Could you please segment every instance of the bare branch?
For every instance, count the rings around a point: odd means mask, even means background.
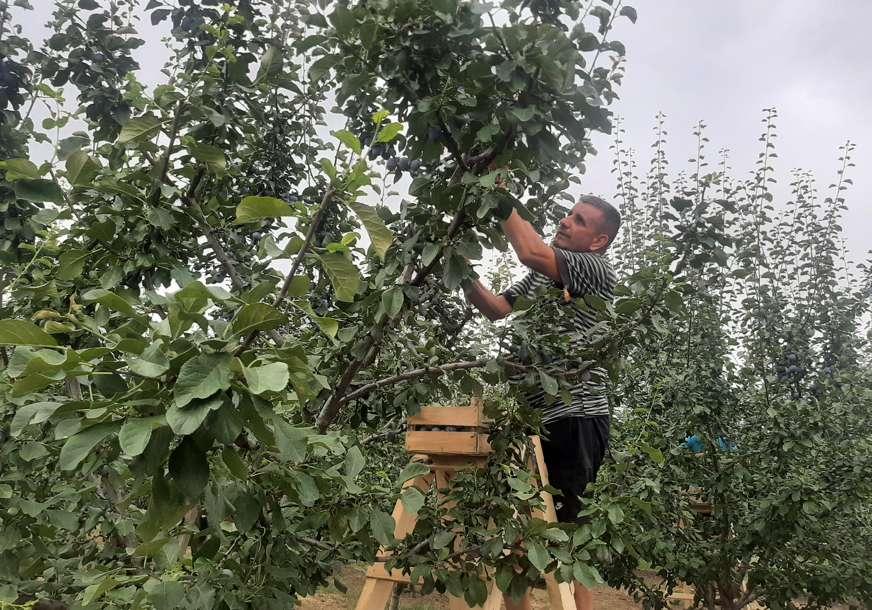
[[[460,361],[438,366],[424,367],[414,369],[364,385],[351,392],[341,399],[342,404],[363,396],[378,388],[388,385],[407,380],[422,377],[426,375],[435,376],[443,375],[453,371],[471,369],[484,367],[489,360],[483,359],[472,361]]]
[[[332,188],[328,188],[324,195],[320,204],[312,219],[307,231],[304,242],[296,256],[286,277],[280,292],[277,298],[277,303],[282,301],[286,297],[293,279],[294,278],[303,258],[310,248],[314,236],[321,224],[324,213],[332,198],[335,192]]]
[[[286,276],[281,289],[275,303],[277,305],[286,298],[292,282],[301,263],[303,258],[310,248],[315,234],[322,223],[323,215],[335,192],[332,188],[328,188],[324,195],[320,204],[313,217],[306,234],[304,242],[296,256]],[[248,348],[257,336],[259,331],[255,330],[246,337],[235,353],[238,354]],[[275,331],[271,331],[271,336],[276,343],[280,344],[282,340]]]

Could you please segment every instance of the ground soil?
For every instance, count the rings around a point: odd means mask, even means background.
[[[344,594],[332,587],[326,588],[314,596],[302,599],[299,607],[303,610],[350,610],[354,608],[365,578],[365,566],[344,568],[340,574],[340,579],[349,590]],[[639,610],[643,607],[621,591],[604,587],[594,590],[595,608],[605,610]],[[412,593],[404,593],[400,600],[400,609],[429,610],[444,610],[448,608],[448,601],[446,595],[432,594],[424,596]],[[547,610],[549,606],[546,591],[536,589],[533,593],[533,609],[538,610]]]

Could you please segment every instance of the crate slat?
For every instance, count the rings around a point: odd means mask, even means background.
[[[479,427],[487,424],[487,420],[482,416],[481,407],[474,406],[450,406],[423,406],[418,414],[408,417],[407,421],[409,426],[442,426],[465,427]]]

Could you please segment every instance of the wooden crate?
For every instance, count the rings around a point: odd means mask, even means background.
[[[482,401],[474,399],[469,406],[437,406],[433,405],[422,407],[419,413],[407,418],[406,451],[413,454],[468,456],[482,457],[492,453],[488,440],[489,420],[484,416]]]

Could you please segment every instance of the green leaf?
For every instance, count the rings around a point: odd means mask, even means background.
[[[344,6],[338,5],[333,13],[330,14],[328,18],[339,36],[343,38],[347,37],[354,29],[357,23],[355,18],[353,12]]]
[[[209,171],[219,176],[223,175],[226,169],[226,159],[222,150],[216,146],[200,143],[197,143],[186,146],[190,153],[199,161],[205,164]]]
[[[207,354],[201,353],[186,361],[181,368],[174,389],[174,401],[177,407],[183,407],[196,398],[206,399],[221,390],[229,389],[232,375],[230,367],[232,356],[226,353]]]
[[[192,437],[188,436],[183,439],[170,456],[169,463],[169,473],[176,482],[180,490],[188,497],[194,499],[199,497],[208,482],[209,476],[209,465],[206,453],[198,448],[196,443]]]
[[[287,317],[282,313],[273,307],[264,303],[257,302],[244,305],[237,313],[236,316],[230,326],[231,333],[235,336],[241,336],[249,334],[254,331],[270,330],[278,328],[288,321]]]
[[[543,390],[550,395],[555,396],[559,393],[559,384],[556,379],[552,377],[544,372],[540,370],[539,373],[540,380]]]
[[[685,307],[680,293],[671,289],[665,293],[664,298],[667,307],[672,311],[676,313],[681,313]]]
[[[446,547],[454,540],[455,536],[453,532],[446,530],[438,531],[433,537],[430,547],[436,550]]]
[[[121,583],[113,577],[109,576],[100,580],[100,581],[85,588],[83,592],[82,603],[83,606],[88,606],[101,598],[106,593],[114,589]]]
[[[298,470],[292,473],[292,478],[294,481],[294,487],[296,490],[301,504],[306,507],[314,506],[315,502],[322,496],[312,476],[307,473]]]
[[[394,540],[395,523],[393,517],[389,514],[381,510],[377,509],[370,514],[370,526],[374,537],[382,546],[388,546],[392,544]]]
[[[22,179],[39,179],[42,175],[37,166],[28,159],[19,158],[17,159],[9,159],[0,161],[0,169],[6,170],[5,179],[8,182],[13,182]]]
[[[22,199],[33,202],[50,202],[60,204],[64,202],[64,194],[60,187],[56,182],[46,179],[21,179],[14,182],[13,185],[16,198]]]
[[[298,275],[293,278],[289,286],[288,295],[290,297],[300,297],[308,294],[310,290],[310,281],[307,275]]]
[[[0,344],[5,345],[57,346],[56,340],[36,325],[26,320],[6,319],[0,321]]]
[[[59,266],[56,275],[58,279],[69,281],[73,280],[80,276],[83,272],[85,263],[89,254],[88,250],[70,249],[61,254],[59,260]]]
[[[133,419],[127,419],[122,426],[119,432],[119,442],[122,452],[129,457],[134,457],[142,454],[148,443],[154,429],[166,424],[166,420],[163,414],[149,417]]]
[[[93,177],[97,174],[101,167],[99,163],[92,158],[84,151],[79,150],[72,153],[66,160],[66,176],[70,183],[76,186],[82,186],[90,184]]]
[[[362,146],[360,141],[356,135],[346,129],[332,132],[335,137],[356,154],[360,154],[362,150]]]
[[[382,292],[381,303],[385,311],[390,318],[394,318],[401,311],[404,300],[404,296],[402,288],[398,286],[394,286]]]
[[[403,125],[402,123],[389,123],[381,128],[377,136],[376,141],[378,143],[386,143],[395,139],[398,134],[402,131]]]
[[[434,261],[437,256],[441,251],[441,243],[428,243],[424,248],[422,254],[422,261],[421,261],[424,266],[428,266]]]
[[[551,561],[551,557],[547,549],[540,543],[533,541],[528,544],[528,558],[531,564],[541,572],[544,572],[546,568]]]
[[[619,301],[614,308],[615,312],[622,315],[629,315],[641,308],[641,300],[634,298],[627,298]]]
[[[357,446],[353,446],[346,455],[344,462],[344,472],[349,478],[354,479],[358,476],[365,466],[365,459],[359,447]]]
[[[125,359],[130,369],[133,373],[146,378],[157,378],[164,374],[170,367],[170,363],[163,352],[159,341],[156,341],[151,344],[137,357]]]
[[[244,480],[248,478],[249,472],[247,467],[236,450],[233,447],[229,446],[222,449],[222,460],[233,476],[240,480]]]
[[[48,420],[63,403],[50,401],[32,403],[21,407],[16,410],[10,425],[10,436],[17,437],[24,428],[29,425],[42,423]]]
[[[270,45],[264,53],[259,66],[255,80],[256,83],[272,80],[275,77],[281,75],[282,69],[282,56],[281,49],[275,45]]]
[[[635,8],[631,6],[623,6],[619,12],[620,15],[625,16],[633,23],[635,24],[637,20],[637,12]]]
[[[372,122],[375,124],[381,124],[391,113],[387,110],[383,109],[374,113],[371,118]]]
[[[285,420],[278,416],[274,419],[275,437],[277,446],[282,457],[294,463],[301,463],[305,458],[307,450],[307,438],[309,433],[308,429],[293,426]]]
[[[358,217],[366,229],[371,241],[373,248],[380,259],[384,260],[386,254],[394,240],[394,233],[386,226],[374,207],[369,206],[349,200],[348,205]]]
[[[406,487],[401,494],[401,500],[406,508],[412,515],[416,515],[422,506],[424,505],[425,499],[424,495],[415,487]]]
[[[122,128],[117,141],[118,143],[123,144],[150,139],[159,131],[162,122],[156,117],[152,115],[145,115],[137,118],[130,119]]]
[[[296,215],[293,208],[287,203],[279,199],[271,197],[251,196],[244,197],[236,209],[236,219],[233,224],[241,224],[258,221],[268,218],[276,218]]]
[[[261,513],[262,505],[258,497],[248,494],[244,494],[234,499],[233,503],[236,510],[234,517],[234,521],[240,532],[248,532],[256,523]]]
[[[255,367],[243,367],[243,374],[249,389],[252,393],[258,395],[269,391],[276,392],[283,391],[287,386],[290,377],[288,367],[284,362],[275,362],[266,365]]]
[[[620,506],[616,505],[609,505],[607,511],[608,515],[608,519],[615,525],[620,524],[624,519],[624,515],[623,511]]]
[[[513,107],[510,111],[518,120],[522,122],[526,122],[530,120],[536,113],[536,108],[528,106],[529,107]]]
[[[332,339],[335,338],[339,329],[339,324],[337,320],[333,318],[319,316],[311,312],[309,316],[318,326],[323,333],[328,337]]]
[[[217,441],[226,445],[233,444],[243,430],[243,423],[240,414],[230,401],[225,400],[221,407],[210,416],[207,420],[207,425],[208,429]]]
[[[574,579],[589,588],[594,588],[603,583],[603,581],[597,570],[592,566],[588,564],[580,562],[573,563],[573,575]]]
[[[68,439],[61,450],[59,458],[60,468],[65,471],[74,470],[95,446],[111,434],[115,433],[119,427],[118,422],[108,422],[93,426],[79,432]]]
[[[415,461],[409,463],[401,472],[399,476],[398,483],[401,484],[405,483],[407,480],[425,475],[430,472],[430,467],[423,463]]]
[[[160,580],[150,579],[142,586],[147,594],[150,605],[156,609],[167,610],[173,610],[181,607],[184,602],[185,590],[183,583],[171,580]]]
[[[220,408],[224,401],[224,396],[220,394],[211,398],[205,399],[196,399],[187,404],[183,408],[174,403],[166,412],[165,416],[167,422],[174,433],[178,435],[187,435],[192,434],[198,430],[201,426],[210,412]]]
[[[121,297],[108,290],[97,288],[88,291],[82,294],[83,301],[87,303],[92,302],[98,302],[117,311],[131,315],[135,313],[133,306]]]
[[[361,279],[360,273],[356,266],[347,258],[341,253],[325,253],[318,256],[322,264],[333,285],[337,300],[347,302],[353,302],[354,298],[357,293]]]

